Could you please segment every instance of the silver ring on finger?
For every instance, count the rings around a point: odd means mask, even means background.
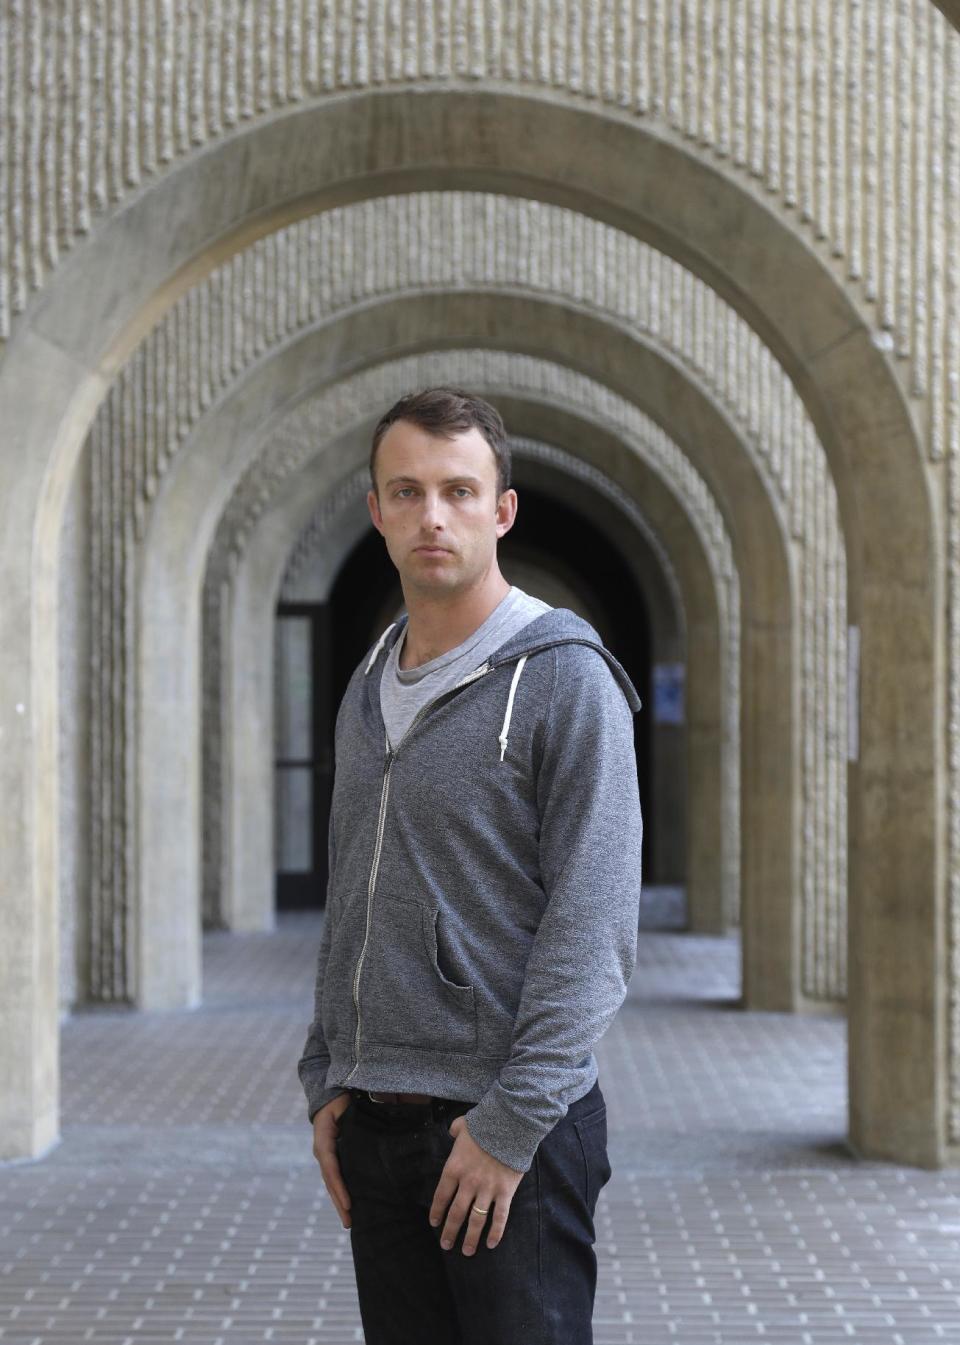
[[[489,1209],[484,1209],[474,1204],[471,1209],[471,1213],[476,1213],[485,1216],[489,1214]]]

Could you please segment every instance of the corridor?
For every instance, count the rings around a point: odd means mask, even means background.
[[[361,1341],[348,1243],[322,1188],[295,1068],[310,1013],[318,917],[284,914],[274,935],[207,934],[204,941],[205,1005],[196,1012],[137,1014],[100,1008],[73,1016],[62,1028],[63,1141],[39,1162],[0,1165],[0,1342],[4,1345],[133,1345],[178,1341],[188,1345],[315,1345]],[[608,1107],[614,1177],[602,1194],[597,1217],[600,1275],[595,1317],[596,1345],[744,1345],[751,1341],[909,1345],[960,1338],[960,1174],[853,1161],[845,1148],[845,1024],[840,1015],[745,1014],[737,1010],[737,940],[643,932],[630,996],[597,1053]]]

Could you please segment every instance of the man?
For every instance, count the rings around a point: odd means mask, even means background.
[[[609,1178],[605,1108],[592,1049],[622,1002],[636,955],[642,829],[631,719],[641,703],[628,677],[588,623],[512,588],[500,573],[495,546],[514,523],[517,507],[503,422],[493,406],[458,389],[439,388],[404,397],[378,422],[371,449],[369,511],[400,574],[407,615],[385,630],[351,677],[337,716],[326,919],[318,959],[315,1012],[299,1067],[323,1180],[351,1241],[366,1345],[589,1345],[596,1278],[593,1219],[599,1190]]]

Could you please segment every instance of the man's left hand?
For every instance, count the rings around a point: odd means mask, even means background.
[[[465,1116],[455,1117],[449,1128],[456,1142],[444,1166],[429,1213],[431,1226],[438,1226],[446,1213],[446,1219],[441,1236],[441,1245],[446,1251],[452,1247],[465,1220],[467,1225],[462,1248],[463,1255],[473,1255],[488,1218],[493,1216],[486,1244],[491,1250],[499,1244],[505,1228],[513,1196],[524,1175],[496,1159],[477,1144],[468,1132]]]

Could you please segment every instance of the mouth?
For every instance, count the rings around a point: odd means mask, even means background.
[[[451,554],[447,548],[425,545],[419,546],[414,551],[430,555]]]

